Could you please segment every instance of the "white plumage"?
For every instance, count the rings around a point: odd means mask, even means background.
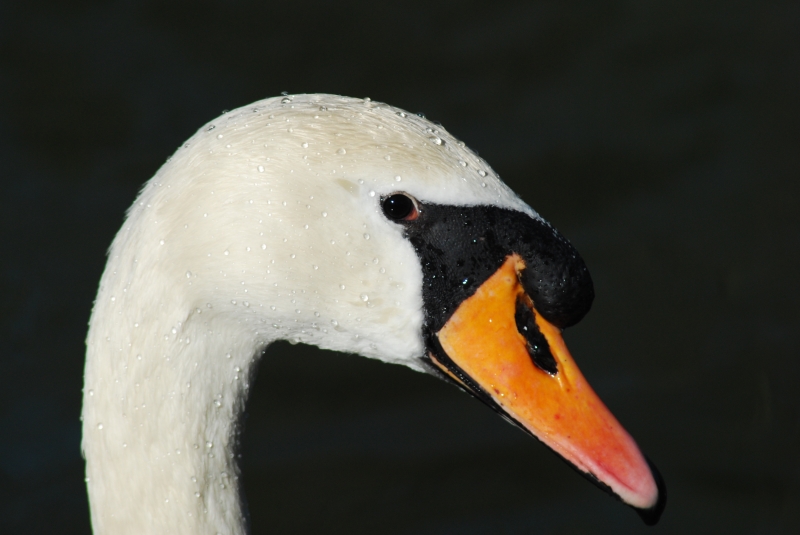
[[[436,124],[384,104],[329,95],[302,95],[269,99],[229,112],[200,129],[146,184],[111,247],[92,316],[87,342],[83,420],[87,478],[95,534],[244,534],[235,458],[237,422],[246,398],[252,363],[272,340],[288,339],[419,368],[417,358],[423,355],[421,273],[418,259],[399,226],[381,215],[380,197],[401,190],[425,201],[453,205],[493,204],[537,215],[498,179],[486,163]]]

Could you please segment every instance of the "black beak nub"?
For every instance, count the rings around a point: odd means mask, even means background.
[[[516,304],[515,319],[518,331],[526,339],[528,352],[534,364],[539,368],[551,375],[556,375],[558,371],[557,363],[552,354],[548,342],[536,324],[532,309],[526,304],[524,299],[521,295]]]

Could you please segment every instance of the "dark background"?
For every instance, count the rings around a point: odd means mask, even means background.
[[[138,189],[188,136],[219,113],[283,91],[338,93],[384,101],[440,122],[484,157],[516,191],[575,244],[592,270],[597,296],[592,313],[566,334],[569,345],[591,383],[664,473],[671,497],[661,523],[650,530],[628,509],[594,488],[543,448],[477,402],[436,379],[392,365],[280,343],[265,356],[249,407],[243,467],[254,533],[443,534],[800,533],[800,312],[800,112],[800,8],[797,2],[737,1],[494,2],[446,1],[365,2],[345,1],[26,2],[2,0],[0,7],[0,533],[86,533],[90,531],[79,447],[84,334],[106,251]]]

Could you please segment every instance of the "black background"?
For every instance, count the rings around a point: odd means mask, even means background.
[[[484,157],[516,191],[574,243],[591,269],[598,298],[586,320],[567,332],[567,341],[589,381],[661,469],[671,497],[660,526],[645,529],[635,514],[588,484],[542,447],[478,403],[438,380],[397,366],[280,343],[267,352],[249,407],[243,467],[254,533],[443,534],[800,533],[800,343],[800,235],[799,184],[800,8],[797,2],[717,1],[581,2],[359,1],[1,2],[0,9],[0,533],[86,533],[90,531],[79,448],[83,339],[105,252],[140,186],[188,136],[219,113],[283,91],[336,93],[384,101],[440,122]]]

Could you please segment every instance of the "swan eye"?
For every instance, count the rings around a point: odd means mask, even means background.
[[[387,218],[397,221],[402,220],[409,221],[416,220],[419,214],[416,202],[409,195],[398,193],[387,197],[382,200],[382,209]]]

